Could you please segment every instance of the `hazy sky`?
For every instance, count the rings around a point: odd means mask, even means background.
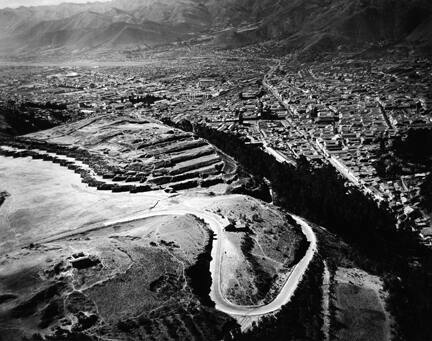
[[[54,0],[0,0],[0,8],[11,7],[13,8],[21,6],[29,6],[50,5],[57,4],[65,2],[82,3],[92,2],[99,1],[108,1],[106,0]]]

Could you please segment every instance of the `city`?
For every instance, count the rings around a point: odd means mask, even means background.
[[[120,0],[79,3],[52,0],[32,7],[0,5],[0,115],[0,341],[37,340],[91,341],[102,340],[380,340],[428,340],[432,334],[429,323],[432,312],[432,65],[428,33],[432,8],[426,1],[324,1],[222,1]]]

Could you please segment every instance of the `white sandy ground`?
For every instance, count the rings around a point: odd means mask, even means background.
[[[304,256],[294,268],[274,300],[267,304],[256,306],[244,306],[231,303],[223,295],[221,285],[224,271],[221,261],[225,248],[229,247],[224,228],[230,223],[227,219],[206,210],[215,198],[211,197],[193,197],[181,196],[173,197],[163,192],[152,192],[136,194],[102,192],[82,184],[78,175],[56,164],[28,158],[15,159],[0,157],[0,189],[8,191],[11,195],[0,210],[0,236],[2,241],[0,247],[2,254],[31,242],[50,242],[90,230],[99,229],[117,224],[158,216],[191,214],[205,221],[215,234],[212,251],[212,259],[210,269],[213,278],[210,295],[217,309],[240,319],[251,318],[275,312],[290,301],[317,249],[317,239],[310,225],[299,216],[292,216],[300,226],[310,244]],[[241,198],[241,195],[228,195],[227,199]]]
[[[169,200],[170,195],[162,191],[145,193],[146,194],[115,193],[99,191],[86,185],[81,182],[80,176],[65,168],[53,163],[29,158],[14,159],[0,156],[0,188],[7,191],[10,195],[0,209],[0,256],[18,247],[51,235],[74,230],[78,227],[94,225],[113,218],[144,211],[161,200]]]

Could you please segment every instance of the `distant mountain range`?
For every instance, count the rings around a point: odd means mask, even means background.
[[[156,45],[196,39],[205,35],[210,44],[223,48],[235,47],[268,40],[277,40],[286,51],[297,49],[311,52],[335,49],[339,46],[355,46],[370,43],[380,44],[407,43],[420,47],[431,52],[432,40],[432,1],[428,0],[113,0],[108,2],[97,2],[82,4],[66,3],[54,6],[23,7],[12,9],[8,8],[0,10],[0,51],[13,54],[20,51],[52,49],[60,48],[66,51],[78,51],[101,48],[152,47]]]

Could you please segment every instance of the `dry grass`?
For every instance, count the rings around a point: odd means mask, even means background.
[[[390,326],[390,322],[386,312],[383,298],[382,283],[378,277],[370,275],[358,269],[339,268],[335,277],[335,300],[337,311],[336,316],[338,329],[337,334],[338,340],[348,340],[383,341],[389,339]]]

